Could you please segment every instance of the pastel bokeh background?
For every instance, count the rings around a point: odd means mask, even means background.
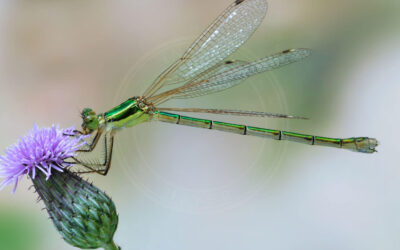
[[[313,55],[306,60],[269,73],[253,77],[240,86],[209,96],[188,100],[173,101],[167,106],[184,107],[212,107],[288,113],[311,117],[309,121],[298,121],[225,117],[217,119],[333,137],[368,136],[379,138],[378,154],[367,155],[340,150],[265,140],[193,128],[154,123],[137,126],[117,135],[115,157],[108,177],[88,176],[94,183],[113,197],[120,215],[120,224],[114,239],[126,250],[180,249],[202,250],[221,249],[239,250],[246,249],[324,249],[359,250],[378,249],[392,250],[400,248],[399,146],[400,59],[400,2],[396,0],[322,0],[269,0],[269,9],[266,19],[251,39],[232,58],[252,60],[289,48],[304,47],[313,49]],[[156,76],[179,56],[215,17],[229,4],[229,0],[216,0],[82,1],[17,1],[5,0],[0,2],[0,149],[7,148],[36,123],[41,127],[57,123],[64,127],[80,124],[79,111],[87,106],[101,113],[134,95],[140,95]],[[14,196],[9,187],[0,192],[0,250],[28,250],[74,249],[62,241],[32,190],[28,191],[31,181],[24,179]]]

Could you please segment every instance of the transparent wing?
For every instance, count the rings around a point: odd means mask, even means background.
[[[300,60],[306,57],[310,54],[310,51],[306,49],[298,49],[294,50],[288,50],[253,62],[240,65],[233,68],[214,75],[201,84],[196,85],[187,88],[174,95],[173,98],[191,98],[221,91],[234,86],[242,82],[242,80],[256,74],[266,71],[275,69]]]
[[[192,108],[160,108],[157,110],[162,111],[187,112],[196,113],[206,113],[224,115],[244,116],[255,117],[261,117],[280,118],[301,119],[309,119],[307,118],[298,116],[273,113],[254,111],[233,110],[221,109],[212,109]]]
[[[191,80],[191,82],[195,82],[206,81],[216,75],[229,71],[238,67],[244,65],[248,64],[248,62],[239,60],[229,60],[218,64],[204,72],[200,74]],[[240,83],[243,79],[241,79],[235,81],[231,83],[232,85],[236,85]],[[209,94],[209,92],[205,90],[205,92],[201,94],[204,95]]]
[[[265,16],[267,9],[267,4],[265,0],[236,0],[207,28],[185,53],[182,57],[161,74],[149,88],[145,92],[142,96],[150,97],[165,85],[180,83],[184,84],[201,73],[216,65],[227,57],[240,47],[253,33],[262,21]]]
[[[310,55],[310,49],[291,49],[248,63],[241,64],[217,74],[211,76],[207,79],[203,79],[201,78],[177,88],[162,93],[148,99],[155,104],[159,104],[173,98],[191,98],[224,90],[240,83],[243,79],[262,72],[275,69],[300,60]]]
[[[191,79],[191,82],[194,82],[200,80],[208,79],[214,75],[218,74],[223,72],[234,68],[238,66],[243,65],[248,63],[247,61],[239,60],[226,60],[228,61],[221,62],[205,71],[195,77]]]

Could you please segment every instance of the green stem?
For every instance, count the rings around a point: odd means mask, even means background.
[[[112,241],[107,244],[108,245],[103,246],[104,250],[121,250],[121,248],[117,246],[114,242],[115,241]]]

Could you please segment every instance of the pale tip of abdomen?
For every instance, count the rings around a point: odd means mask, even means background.
[[[357,149],[355,149],[359,152],[366,153],[372,153],[377,152],[376,148],[379,144],[379,143],[375,138],[371,138],[366,137],[362,138],[357,138],[358,140],[356,141],[357,147]]]

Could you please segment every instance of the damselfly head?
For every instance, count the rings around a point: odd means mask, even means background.
[[[81,113],[81,117],[83,121],[81,126],[85,134],[89,134],[91,133],[99,127],[99,122],[97,114],[93,110],[89,108],[85,108]]]

